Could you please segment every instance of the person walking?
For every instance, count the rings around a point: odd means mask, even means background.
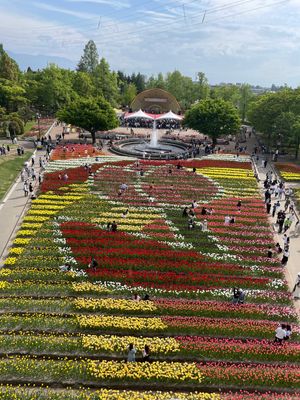
[[[31,195],[33,191],[33,185],[31,181],[29,184],[29,191]]]
[[[300,272],[298,272],[295,284],[292,292],[293,294],[294,299],[299,299],[300,297]]]
[[[267,214],[270,214],[271,206],[271,198],[268,198],[266,201],[266,208]]]
[[[282,344],[282,342],[284,339],[286,335],[286,325],[284,324],[280,324],[275,331],[275,337],[274,342]]]
[[[143,350],[142,353],[142,361],[147,362],[151,361],[150,360],[150,349],[148,345],[145,345]]]
[[[127,362],[134,362],[136,361],[135,356],[136,358],[136,350],[133,344],[134,343],[130,343],[128,347]]]
[[[278,201],[276,202],[274,202],[272,212],[272,216],[274,219],[277,210],[280,206],[280,202]]]
[[[283,230],[284,233],[291,227],[292,223],[292,219],[289,217],[285,219]]]
[[[281,262],[282,266],[285,267],[288,261],[289,257],[289,247],[286,246],[283,251],[283,256]]]
[[[28,184],[26,180],[23,185],[24,196],[27,197],[29,192]]]

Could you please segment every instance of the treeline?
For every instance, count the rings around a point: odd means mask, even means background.
[[[38,112],[44,115],[53,115],[62,107],[80,97],[88,98],[101,96],[114,107],[125,107],[130,105],[136,94],[146,89],[156,87],[164,89],[172,93],[177,99],[185,111],[195,102],[209,97],[220,98],[231,101],[243,114],[251,96],[251,91],[249,85],[243,85],[242,87],[225,85],[211,88],[203,72],[199,72],[195,81],[177,71],[171,72],[165,75],[160,73],[156,76],[147,77],[139,72],[127,75],[121,71],[112,71],[108,63],[104,58],[100,59],[94,41],[89,41],[86,45],[82,56],[75,71],[64,69],[52,64],[42,70],[34,71],[29,67],[26,72],[21,72],[16,62],[10,58],[4,50],[1,44],[0,49],[0,106],[5,109],[7,113],[17,113],[25,122]]]
[[[254,95],[249,84],[210,86],[204,73],[199,71],[195,80],[183,75],[176,70],[165,75],[161,73],[148,77],[140,73],[125,74],[121,71],[112,71],[108,63],[104,58],[100,58],[94,41],[89,41],[86,45],[76,70],[67,70],[51,64],[42,70],[34,71],[29,67],[26,72],[22,72],[15,61],[11,59],[0,44],[0,127],[4,131],[8,130],[16,134],[22,133],[24,124],[39,114],[43,116],[53,116],[70,105],[86,101],[90,108],[96,100],[98,112],[104,105],[110,117],[111,112],[107,104],[116,108],[122,108],[129,107],[136,94],[146,89],[153,88],[160,88],[168,91],[176,97],[184,111],[190,109],[193,104],[206,100],[223,100],[235,107],[242,121],[249,122],[255,126],[258,131],[262,132],[269,147],[284,146],[298,154],[299,144],[300,116],[300,89],[282,88],[273,93]]]

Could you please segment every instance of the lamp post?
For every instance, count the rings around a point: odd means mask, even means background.
[[[38,122],[38,128],[39,134],[38,139],[40,140],[41,135],[41,131],[40,124],[41,115],[38,111],[36,114],[36,118]]]

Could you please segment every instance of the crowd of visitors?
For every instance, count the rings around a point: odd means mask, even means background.
[[[299,222],[296,217],[294,206],[295,206],[291,197],[292,195],[292,190],[286,187],[284,182],[280,181],[275,177],[273,177],[273,173],[271,170],[266,173],[266,180],[263,182],[265,191],[264,194],[265,204],[267,213],[272,215],[275,220],[275,227],[278,233],[283,235],[283,241],[282,246],[278,243],[276,244],[274,253],[270,247],[267,254],[267,257],[272,258],[273,254],[282,254],[281,265],[285,267],[289,259],[290,249],[290,240],[287,233],[295,222],[294,234],[299,228]],[[284,201],[283,205],[280,203]]]
[[[36,171],[35,166],[35,158],[33,154],[30,161],[26,161],[20,175],[21,179],[23,183],[23,188],[24,196],[26,197],[30,196],[31,200],[37,198],[34,192],[34,188],[42,183],[43,177],[43,171],[50,157],[46,154],[45,156],[39,156],[39,172]]]

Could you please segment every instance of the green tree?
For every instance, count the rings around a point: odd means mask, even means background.
[[[201,101],[186,112],[184,120],[184,125],[188,127],[196,130],[212,138],[213,146],[215,146],[218,138],[223,135],[234,134],[239,130],[240,124],[240,120],[237,109],[232,104],[221,99],[207,99]]]
[[[72,80],[72,85],[73,89],[79,96],[84,97],[88,97],[92,96],[94,88],[93,85],[91,77],[88,73],[79,71],[78,71],[73,75]]]
[[[117,105],[117,100],[119,95],[117,74],[110,71],[109,65],[106,60],[102,58],[96,68],[93,75],[93,79],[95,91],[95,95],[104,97],[108,102],[115,106]]]
[[[99,56],[95,42],[93,40],[89,40],[84,49],[83,55],[82,55],[77,67],[77,71],[89,73],[91,74],[94,73],[99,62]]]
[[[13,113],[9,114],[5,114],[1,119],[1,123],[4,133],[9,133],[12,138],[16,136],[20,135],[24,133],[24,124],[22,120],[20,118],[17,113]]]
[[[130,83],[133,83],[135,86],[137,90],[137,93],[139,93],[145,90],[146,86],[146,79],[144,74],[139,73],[137,74],[132,74],[130,79]]]
[[[158,77],[152,76],[148,79],[147,86],[146,88],[149,89],[154,88],[158,88],[166,90],[166,83],[164,77],[162,73],[160,73],[156,76]]]
[[[242,84],[239,89],[239,98],[238,105],[242,121],[246,121],[250,102],[251,102],[254,97],[254,95],[252,91],[251,90],[251,86],[247,84]]]
[[[26,94],[25,90],[18,82],[12,81],[2,78],[0,78],[0,106],[5,107],[8,112],[13,112],[18,111],[19,108],[27,103]]]
[[[73,72],[60,68],[52,63],[45,69],[27,77],[26,84],[26,93],[35,111],[38,111],[43,114],[47,114],[54,115],[59,109],[73,100],[77,97],[76,93],[73,89],[72,80]]]
[[[179,71],[175,70],[174,72],[167,74],[166,83],[166,88],[170,93],[174,95],[181,105],[184,110],[192,105],[191,104],[195,102],[197,98],[195,87],[195,85],[190,77],[183,76]]]
[[[226,101],[230,102],[235,106],[237,107],[240,99],[239,87],[235,85],[226,84],[222,84],[222,85],[215,86],[211,91],[211,97],[217,99],[222,99]]]
[[[208,81],[205,75],[206,74],[202,72],[198,72],[197,77],[197,81],[195,86],[196,94],[197,99],[195,100],[200,100],[208,98],[210,94],[210,89]]]
[[[4,50],[3,46],[4,45],[0,44],[0,78],[2,78],[11,81],[16,81],[18,80],[20,75],[20,71],[18,66],[16,62],[11,58],[8,55]]]
[[[258,97],[249,105],[248,118],[251,124],[255,126],[256,130],[262,132],[266,141],[267,141],[270,146],[272,139],[276,139],[276,129],[278,124],[277,133],[281,133],[279,129],[283,128],[279,116],[283,113],[294,111],[297,115],[298,109],[300,112],[300,96],[298,97],[296,92],[289,88],[273,93],[268,93]],[[284,116],[289,120],[288,114]]]
[[[96,137],[96,132],[101,129],[102,131],[112,129],[118,126],[118,121],[114,110],[108,102],[103,97],[99,97],[96,99],[78,99],[68,105],[57,112],[57,116],[60,120],[91,132],[93,144],[95,143]]]
[[[121,104],[124,106],[130,106],[131,103],[136,96],[137,92],[136,86],[132,83],[129,84],[125,83],[123,87],[123,93],[121,97]]]
[[[298,159],[300,142],[300,117],[298,116],[295,121],[292,127],[291,134],[292,132],[292,142],[294,149],[295,153],[295,157],[296,161]]]

